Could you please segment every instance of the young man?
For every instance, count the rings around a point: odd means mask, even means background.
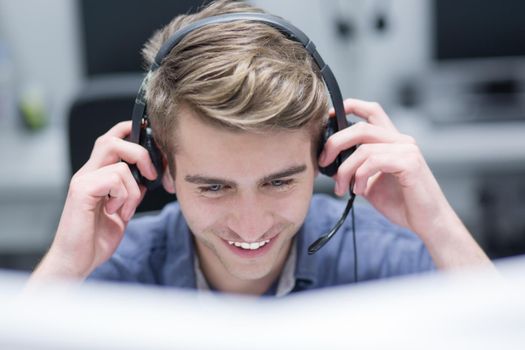
[[[123,139],[130,133],[131,122],[120,123],[98,139],[88,162],[73,176],[62,216],[52,247],[32,276],[32,281],[55,277],[81,279],[92,278],[260,295],[283,295],[293,292],[428,270],[435,267],[447,269],[468,265],[491,264],[451,208],[424,160],[413,138],[399,133],[378,104],[356,100],[345,100],[345,110],[365,120],[339,132],[329,138],[318,160],[316,149],[328,115],[326,91],[318,70],[304,48],[268,25],[251,21],[237,21],[207,26],[191,33],[174,48],[149,80],[146,96],[155,139],[163,153],[166,167],[162,180],[165,190],[177,194],[178,201],[169,205],[157,216],[130,220],[145,191],[134,179],[126,162],[135,164],[144,177],[155,180],[157,174],[145,149]],[[338,168],[335,191],[340,197],[346,193],[354,177],[353,191],[367,199],[384,217],[372,209],[357,208],[355,221],[359,270],[355,277],[351,221],[347,220],[332,241],[313,256],[307,255],[307,246],[331,228],[343,211],[343,204],[326,196],[312,196],[318,166],[326,166],[342,151],[356,145],[361,146]],[[177,29],[202,18],[232,12],[262,12],[241,2],[218,1],[194,15],[178,16],[147,43],[144,54],[149,65],[161,46]]]

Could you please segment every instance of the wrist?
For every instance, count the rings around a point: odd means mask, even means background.
[[[438,209],[434,209],[434,214],[431,218],[427,218],[427,225],[419,228],[416,232],[421,239],[427,244],[436,245],[442,245],[447,243],[447,242],[456,240],[465,235],[470,235],[465,226],[450,206],[445,205],[443,208]]]
[[[422,240],[430,254],[434,262],[438,268],[447,269],[459,268],[478,265],[491,265],[490,261],[455,212],[451,208],[448,210],[444,210],[433,219],[431,223],[424,232],[416,232]]]
[[[52,247],[35,270],[33,276],[41,280],[83,280],[90,274],[90,270],[80,268],[74,258],[60,252]]]

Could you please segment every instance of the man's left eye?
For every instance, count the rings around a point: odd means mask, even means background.
[[[215,185],[211,185],[207,187],[207,190],[211,192],[217,192],[221,190],[223,186],[219,184],[213,184]]]
[[[294,181],[291,179],[284,180],[280,179],[277,179],[279,180],[274,180],[270,181],[270,185],[273,187],[277,187],[277,188],[286,186],[291,184]]]

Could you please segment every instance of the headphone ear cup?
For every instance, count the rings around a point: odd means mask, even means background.
[[[162,158],[162,154],[154,141],[153,134],[151,129],[148,125],[147,127],[141,128],[140,132],[139,141],[139,145],[143,146],[147,150],[151,160],[156,170],[157,174],[157,178],[153,181],[146,178],[140,173],[136,165],[130,165],[130,169],[135,180],[140,184],[144,185],[148,190],[152,190],[160,186],[162,180],[164,169]]]
[[[318,150],[318,157],[322,152],[329,137],[336,133],[338,131],[336,118],[329,118],[327,124],[323,133],[321,137]],[[336,174],[338,168],[340,164],[340,156],[337,156],[335,160],[327,166],[323,167],[319,167],[319,171],[323,174],[330,177]]]
[[[146,179],[141,175],[142,179],[141,183],[143,184],[150,190],[154,189],[160,186],[164,170],[162,158],[162,154],[155,142],[153,136],[153,132],[149,126],[141,130],[141,135],[139,143],[141,145],[148,151],[149,155],[157,173],[157,177],[154,181]]]

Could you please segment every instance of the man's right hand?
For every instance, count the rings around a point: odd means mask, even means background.
[[[151,180],[155,179],[157,174],[146,149],[141,146],[124,140],[131,132],[131,121],[119,123],[102,136],[98,138],[88,161],[71,179],[66,201],[52,246],[32,276],[32,280],[39,280],[51,278],[84,279],[97,267],[110,258],[123,238],[124,231],[146,191],[144,187],[138,185],[126,163],[136,164],[142,175]]]

